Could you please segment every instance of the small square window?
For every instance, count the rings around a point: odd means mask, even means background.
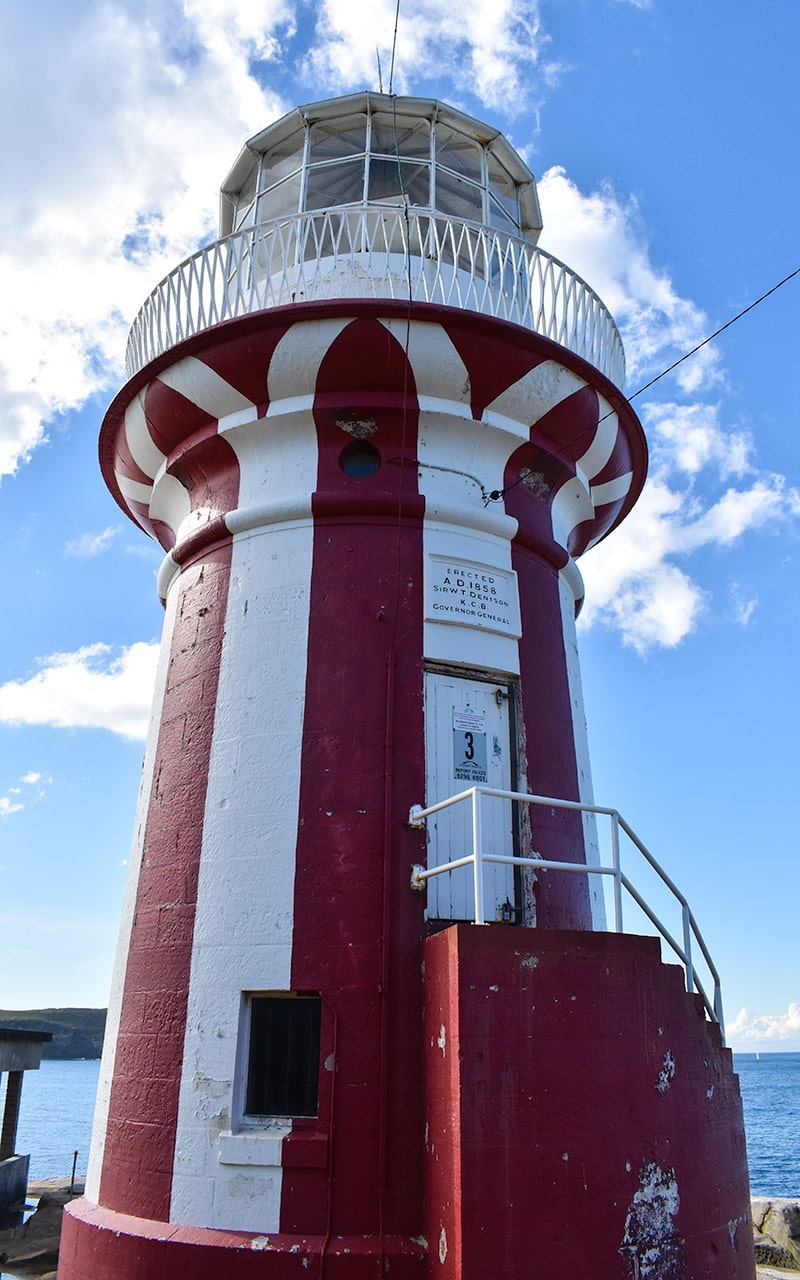
[[[320,996],[254,995],[250,997],[250,1025],[245,1107],[247,1117],[316,1117],[318,1109],[321,1003]]]

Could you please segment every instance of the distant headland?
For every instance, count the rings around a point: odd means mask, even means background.
[[[42,1057],[46,1059],[98,1059],[101,1055],[107,1015],[107,1010],[103,1008],[49,1008],[30,1010],[0,1010],[0,1025],[17,1029],[51,1032],[52,1040],[44,1046]]]

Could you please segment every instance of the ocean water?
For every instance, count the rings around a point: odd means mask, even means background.
[[[751,1053],[735,1053],[734,1066],[739,1078],[743,1103],[752,1195],[800,1197],[800,1053],[762,1053],[758,1055]]]
[[[739,1077],[744,1110],[752,1194],[800,1197],[800,1053],[735,1054],[734,1065]],[[89,1149],[94,1102],[99,1070],[99,1061],[52,1061],[43,1061],[40,1070],[25,1074],[17,1146],[18,1151],[31,1153],[31,1179],[70,1175],[74,1150],[78,1151],[77,1174],[85,1175]]]
[[[43,1060],[38,1070],[24,1073],[16,1148],[19,1153],[30,1152],[30,1180],[54,1177],[69,1177],[72,1169],[74,1150],[78,1151],[76,1174],[85,1177],[89,1151],[93,1115],[100,1065],[99,1060]]]

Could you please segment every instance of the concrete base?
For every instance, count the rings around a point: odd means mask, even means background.
[[[6,1214],[17,1206],[24,1205],[27,1193],[29,1163],[30,1155],[14,1155],[0,1162],[0,1214]]]
[[[730,1053],[722,1047],[718,1027],[706,1020],[698,998],[686,994],[681,969],[661,963],[657,940],[630,936],[469,925],[452,927],[425,941],[425,1218],[417,1237],[257,1234],[196,1228],[138,1218],[78,1200],[65,1210],[58,1280],[295,1280],[324,1275],[325,1280],[488,1280],[755,1280],[755,1264],[741,1101]]]
[[[426,942],[427,1220],[431,1273],[444,1280],[573,1280],[581,1275],[597,1280],[754,1280],[754,1254],[741,1101],[729,1051],[722,1047],[718,1027],[706,1020],[699,999],[685,993],[681,968],[662,964],[657,940],[632,936],[456,925]]]
[[[121,1280],[125,1277],[153,1280],[247,1280],[301,1280],[324,1275],[327,1280],[379,1280],[386,1275],[403,1280],[419,1280],[427,1274],[426,1251],[420,1241],[391,1238],[289,1236],[285,1234],[259,1235],[203,1229],[155,1222],[101,1209],[82,1198],[64,1208],[58,1280]]]

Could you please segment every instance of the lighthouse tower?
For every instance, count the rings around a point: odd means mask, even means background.
[[[103,474],[119,504],[166,552],[159,581],[166,621],[109,1017],[86,1196],[69,1207],[62,1238],[60,1280],[292,1277],[505,1280],[752,1279],[754,1268],[740,1100],[719,1025],[696,990],[687,944],[677,947],[684,966],[662,963],[657,939],[606,929],[574,630],[583,590],[575,559],[625,518],[644,483],[647,447],[623,392],[623,352],[611,315],[582,279],[536,246],[541,223],[533,175],[498,131],[433,100],[362,93],[296,109],[247,143],[222,188],[221,237],[175,269],[148,297],[130,333],[128,381],[109,409],[100,439]]]

